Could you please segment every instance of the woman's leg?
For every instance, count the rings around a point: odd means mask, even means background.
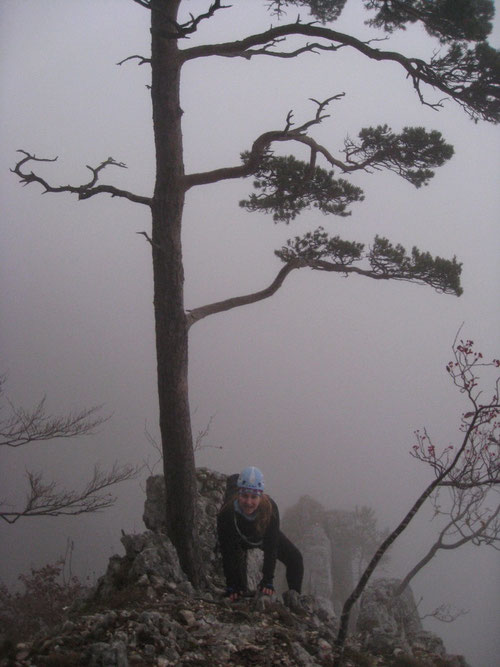
[[[285,565],[286,569],[286,578],[289,589],[294,590],[300,594],[301,590],[304,568],[302,555],[298,548],[280,531],[278,541],[277,559]]]
[[[238,578],[241,583],[241,591],[248,591],[247,574],[247,557],[248,551],[241,546],[236,552],[237,558]]]

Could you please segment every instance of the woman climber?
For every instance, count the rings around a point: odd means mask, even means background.
[[[218,539],[222,555],[223,569],[226,581],[226,594],[233,602],[247,592],[247,577],[246,556],[249,549],[259,548],[264,552],[262,577],[257,589],[264,595],[272,595],[274,591],[273,583],[276,558],[286,566],[286,580],[292,596],[300,595],[303,575],[303,562],[301,553],[280,530],[279,512],[276,504],[264,491],[264,481],[262,472],[257,467],[246,467],[237,478],[236,490],[223,506],[218,515],[217,522]]]

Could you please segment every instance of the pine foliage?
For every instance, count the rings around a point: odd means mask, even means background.
[[[288,240],[286,245],[274,253],[285,263],[301,261],[305,265],[317,270],[344,272],[348,273],[355,272],[372,278],[408,281],[428,285],[440,292],[460,296],[463,291],[460,284],[462,265],[455,258],[448,260],[438,256],[434,257],[428,252],[423,252],[414,246],[409,254],[401,244],[394,245],[387,239],[376,235],[373,245],[365,250],[364,244],[342,240],[339,236],[331,237],[320,227],[313,232],[308,232],[303,236]],[[360,263],[360,267],[352,267],[356,263]]]
[[[394,133],[391,128],[386,125],[380,125],[376,127],[363,128],[359,133],[359,143],[346,138],[344,152],[348,162],[352,162],[365,164],[369,168],[385,168],[396,173],[416,187],[427,185],[434,174],[432,168],[441,166],[453,156],[454,150],[450,144],[446,144],[440,132],[435,130],[427,131],[422,127],[405,127],[400,134]]]
[[[266,154],[255,173],[256,179],[253,184],[256,189],[262,191],[258,194],[252,193],[247,200],[242,200],[239,205],[250,211],[259,211],[273,214],[273,221],[288,223],[304,210],[313,207],[325,214],[329,213],[341,216],[347,216],[351,213],[346,209],[351,202],[364,200],[360,187],[354,186],[344,179],[335,179],[333,171],[316,166],[311,169],[310,165],[291,156],[280,157]],[[247,153],[241,157],[245,160]]]

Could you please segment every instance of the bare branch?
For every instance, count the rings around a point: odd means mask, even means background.
[[[211,18],[217,10],[222,9],[230,8],[232,5],[221,5],[221,0],[214,0],[207,11],[195,17],[193,14],[190,14],[190,20],[184,23],[179,23],[175,21],[161,9],[158,3],[154,4],[149,0],[134,0],[145,7],[163,14],[167,23],[172,27],[172,30],[163,30],[159,33],[162,38],[171,39],[187,38],[191,34],[197,31],[199,24],[204,20]]]
[[[477,369],[487,366],[500,367],[500,362],[496,359],[491,362],[485,361],[482,354],[474,350],[473,341],[457,339],[453,343],[453,360],[447,364],[446,369],[454,384],[469,400],[472,410],[463,414],[461,418],[460,429],[463,433],[468,434],[467,447],[460,452],[459,459],[450,474],[443,478],[441,486],[451,487],[463,491],[500,484],[500,428],[499,377],[495,384],[495,390],[489,402],[480,402],[482,394],[477,375]],[[430,466],[438,477],[446,469],[455,453],[453,446],[448,446],[439,453],[426,431],[422,433],[416,431],[417,444],[413,446],[411,455],[418,460]],[[471,430],[472,420],[475,424]]]
[[[468,614],[470,610],[460,609],[455,609],[452,605],[448,604],[442,604],[432,611],[421,616],[420,615],[420,620],[423,620],[427,618],[434,618],[441,622],[448,623],[452,623],[460,617]]]
[[[481,394],[477,374],[477,368],[490,366],[498,367],[498,361],[487,362],[480,353],[474,351],[473,341],[458,339],[458,332],[453,344],[453,360],[447,364],[446,369],[454,384],[461,392],[467,394],[473,410],[461,416],[460,431],[467,433],[467,441],[457,458],[451,445],[439,453],[426,430],[416,433],[417,443],[410,452],[413,457],[430,466],[439,479],[448,468],[448,473],[442,478],[433,498],[434,514],[446,516],[447,520],[436,540],[427,553],[408,573],[399,585],[396,594],[400,594],[420,570],[441,550],[452,550],[471,542],[477,546],[484,544],[496,547],[500,539],[500,503],[491,509],[491,491],[500,484],[499,465],[499,422],[500,406],[498,402],[498,380],[494,396],[488,405],[480,405],[478,401]],[[447,492],[447,500],[443,507],[438,490],[444,487]],[[470,429],[471,419],[475,419],[475,427]],[[453,468],[449,469],[452,456],[455,461]]]
[[[107,490],[111,486],[136,477],[140,473],[140,468],[128,465],[119,466],[115,463],[110,471],[104,471],[95,465],[93,475],[81,491],[69,491],[59,488],[56,482],[45,482],[41,474],[27,471],[28,489],[24,506],[20,509],[10,509],[10,505],[4,499],[0,503],[0,518],[9,523],[14,523],[22,517],[73,515],[98,511],[114,505],[115,499]],[[110,417],[100,415],[103,406],[95,406],[61,416],[47,414],[44,396],[33,409],[28,410],[15,406],[7,400],[8,414],[0,420],[0,446],[17,448],[33,442],[42,442],[62,438],[74,438],[94,434],[99,426],[105,423]],[[0,397],[3,393],[4,376],[0,376]]]
[[[474,489],[461,490],[459,494],[453,494],[451,508],[444,510],[440,509],[438,513],[446,515],[449,519],[440,532],[434,543],[427,552],[405,576],[396,590],[395,595],[399,595],[403,592],[413,579],[434,557],[441,550],[454,550],[468,543],[478,546],[482,544],[493,545],[500,540],[500,525],[498,518],[500,511],[500,505],[493,511],[484,506],[487,501],[487,494],[484,489],[478,494],[478,488]]]
[[[204,428],[198,431],[195,440],[193,448],[194,452],[200,451],[206,449],[217,449],[221,450],[224,448],[220,445],[203,444],[203,440],[207,437],[210,431],[215,415],[211,415],[208,422]]]
[[[135,232],[139,235],[143,235],[151,246],[152,247],[160,248],[159,247],[159,246],[152,241],[152,239],[149,234],[145,231],[141,231],[139,232]]]
[[[0,445],[14,448],[22,446],[32,442],[38,442],[61,438],[68,438],[95,434],[98,427],[105,423],[111,417],[98,415],[102,409],[100,405],[91,407],[77,412],[72,412],[63,416],[55,416],[47,413],[45,407],[45,397],[43,397],[35,407],[29,410],[16,406],[9,401],[10,414],[0,421]]]
[[[180,37],[186,37],[188,34],[193,33],[197,30],[199,23],[204,20],[211,18],[217,10],[222,9],[226,9],[231,7],[231,5],[221,5],[220,0],[214,0],[207,11],[195,17],[191,13],[191,20],[183,24],[178,24],[179,34]]]
[[[141,468],[127,465],[119,467],[116,462],[111,469],[106,472],[95,466],[93,475],[81,491],[70,491],[58,489],[56,482],[44,482],[41,473],[27,472],[26,476],[28,480],[29,488],[23,508],[15,511],[6,511],[0,507],[0,518],[8,523],[13,524],[21,518],[44,516],[73,516],[88,513],[98,512],[111,507],[117,499],[107,491],[111,486],[135,478],[140,472]]]
[[[140,66],[144,64],[149,64],[151,63],[151,59],[138,55],[132,55],[122,60],[117,63],[116,64],[120,66],[126,62],[135,59],[139,60],[138,65]]]
[[[157,460],[151,465],[149,462],[149,457],[145,460],[143,462],[144,467],[146,467],[148,471],[150,476],[154,475],[154,472],[157,466],[162,462],[163,458],[163,454],[161,446],[159,445],[157,441],[151,433],[148,428],[147,423],[145,423],[144,430],[144,434],[147,441],[156,452]]]
[[[311,23],[307,24],[296,22],[296,23],[272,27],[267,31],[249,36],[241,40],[216,44],[207,44],[189,48],[182,51],[181,56],[185,61],[203,57],[215,56],[224,57],[241,57],[246,58],[253,47],[263,46],[259,51],[265,55],[271,55],[271,49],[277,44],[282,43],[289,36],[303,36],[324,39],[329,43],[323,46],[324,50],[336,50],[341,47],[349,46],[376,60],[390,60],[402,63],[408,59],[395,52],[381,51],[370,46],[370,42],[365,42],[344,33],[338,32],[328,28]],[[307,52],[319,48],[317,43],[309,43],[299,49],[299,53]]]
[[[17,175],[24,186],[33,183],[39,183],[43,188],[45,193],[58,193],[65,192],[77,195],[79,200],[87,199],[95,195],[103,193],[111,194],[112,197],[120,197],[125,198],[133,202],[151,206],[151,198],[140,196],[125,190],[120,189],[110,185],[96,185],[101,171],[108,166],[116,166],[122,168],[126,168],[126,164],[115,161],[111,156],[96,167],[86,166],[92,173],[92,178],[88,183],[77,186],[66,185],[64,186],[52,186],[44,179],[38,175],[32,172],[23,172],[22,167],[27,163],[31,161],[38,162],[53,162],[57,160],[57,157],[53,159],[39,158],[23,150],[17,150],[25,156],[25,157],[19,161],[11,171]]]
[[[336,45],[327,45],[319,43],[308,43],[304,46],[288,52],[284,51],[279,51],[271,50],[279,43],[286,40],[284,38],[280,38],[274,40],[260,49],[248,49],[243,53],[237,53],[230,57],[242,57],[249,60],[253,57],[259,55],[266,55],[272,57],[285,59],[290,58],[294,58],[304,53],[311,53],[316,54],[320,51],[337,51],[346,46],[342,44]]]

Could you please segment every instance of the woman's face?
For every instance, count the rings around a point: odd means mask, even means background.
[[[249,490],[241,490],[238,495],[238,502],[240,507],[244,514],[249,515],[253,514],[257,509],[260,503],[261,499],[261,495],[256,493]]]

